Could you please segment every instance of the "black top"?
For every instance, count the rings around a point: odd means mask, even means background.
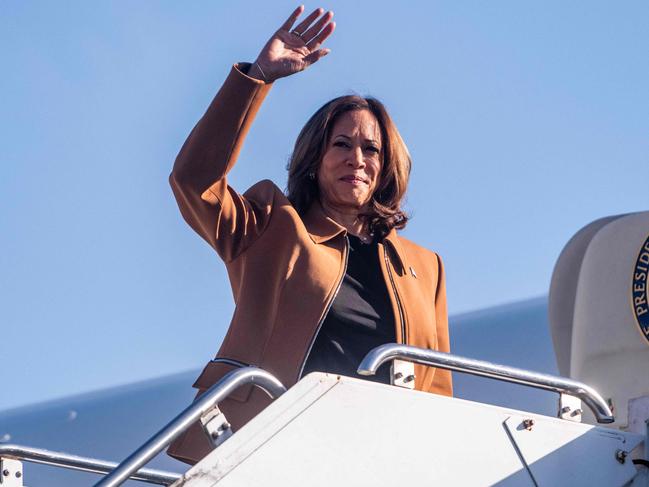
[[[396,342],[394,319],[386,286],[379,264],[379,252],[377,243],[364,244],[358,237],[348,235],[350,245],[347,269],[339,290],[319,331],[305,365],[303,375],[315,371],[319,371],[366,379],[390,384],[389,364],[381,366],[375,376],[361,376],[356,374],[357,367],[368,352],[379,345]]]

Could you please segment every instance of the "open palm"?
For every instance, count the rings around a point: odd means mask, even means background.
[[[334,13],[328,12],[322,15],[323,9],[319,8],[315,10],[303,21],[292,30],[292,26],[303,11],[303,7],[301,6],[294,10],[287,20],[273,35],[262,49],[252,69],[260,69],[262,77],[268,82],[296,73],[303,70],[327,54],[330,50],[320,48],[325,39],[329,37],[335,28],[335,23],[331,21]]]

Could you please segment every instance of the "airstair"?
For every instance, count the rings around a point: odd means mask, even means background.
[[[557,418],[325,373],[311,373],[287,391],[271,374],[255,367],[244,367],[230,372],[118,466],[50,452],[39,456],[12,445],[0,445],[4,474],[1,486],[21,486],[21,459],[81,470],[110,473],[95,485],[99,487],[114,487],[131,478],[157,484],[189,487],[218,486],[323,486],[327,485],[386,486],[404,483],[457,486],[634,486],[649,486],[646,464],[645,436],[580,422],[583,404],[602,425],[615,421],[607,403],[595,390],[579,381],[403,345],[387,344],[371,351],[359,366],[359,374],[372,376],[381,365],[396,359],[492,378],[558,393]],[[216,447],[211,453],[181,476],[141,468],[196,420],[200,420]],[[235,434],[231,434],[226,418],[216,412],[218,403],[239,387],[250,383],[277,399]]]
[[[561,377],[405,345],[387,344],[370,351],[357,369],[360,375],[373,375],[378,368],[396,360],[455,371],[540,389],[557,396],[555,417],[352,378],[322,373],[309,374],[288,390],[271,374],[254,366],[232,370],[120,464],[16,445],[0,444],[0,487],[23,487],[23,461],[104,474],[97,487],[115,487],[130,479],[173,487],[336,486],[372,486],[419,485],[496,487],[649,487],[649,286],[649,211],[600,219],[582,228],[565,247],[554,270],[550,292],[549,316]],[[199,420],[215,449],[182,475],[143,467],[194,422]],[[234,434],[217,404],[237,389],[248,384],[263,389],[274,401]]]

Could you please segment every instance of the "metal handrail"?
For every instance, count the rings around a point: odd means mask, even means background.
[[[251,384],[262,389],[273,399],[286,392],[286,388],[274,376],[260,368],[250,366],[231,371],[211,387],[193,403],[133,453],[119,464],[117,468],[94,486],[97,487],[114,487],[122,484],[134,472],[145,464],[161,451],[190,426],[211,410],[221,401],[238,388],[247,384]]]
[[[7,458],[75,470],[101,474],[109,473],[117,467],[117,463],[88,457],[84,457],[65,453],[13,444],[0,444],[0,458]],[[153,469],[141,469],[131,475],[130,479],[161,485],[169,485],[181,478],[181,474]]]
[[[545,374],[479,360],[464,357],[437,351],[399,344],[386,344],[375,348],[366,355],[358,367],[357,373],[364,376],[374,375],[380,365],[390,360],[399,359],[436,367],[500,380],[578,397],[591,409],[599,423],[614,423],[614,417],[607,403],[595,389],[581,382],[567,378]]]

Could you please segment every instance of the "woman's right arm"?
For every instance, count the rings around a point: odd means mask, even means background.
[[[270,201],[256,200],[237,193],[227,185],[226,175],[235,163],[247,132],[273,81],[279,78],[301,71],[328,53],[328,49],[320,49],[320,45],[333,31],[335,25],[330,21],[333,14],[328,12],[320,18],[323,9],[317,9],[291,31],[293,25],[304,9],[300,5],[266,44],[253,65],[241,63],[233,67],[228,77],[203,116],[189,135],[176,160],[170,178],[170,183],[183,216],[190,226],[214,248],[225,261],[232,260],[250,245],[263,229],[270,215]]]
[[[247,66],[235,65],[206,112],[189,135],[176,159],[170,178],[170,183],[182,214],[187,223],[219,253],[224,260],[228,261],[235,257],[235,243],[227,243],[233,239],[224,238],[224,224],[228,224],[239,233],[245,228],[245,220],[241,222],[241,217],[253,210],[250,204],[227,186],[226,175],[236,161],[246,134],[263,100],[271,86],[249,77],[243,73]],[[259,214],[260,224],[263,224],[263,214]]]

